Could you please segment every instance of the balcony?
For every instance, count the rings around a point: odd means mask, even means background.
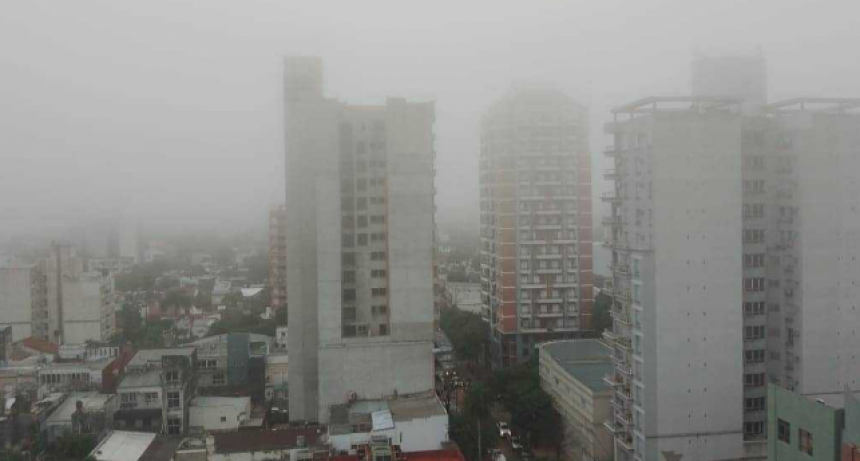
[[[625,383],[622,377],[618,375],[612,374],[614,375],[608,375],[604,376],[604,382],[606,382],[609,386],[614,387],[621,386]]]
[[[621,199],[619,196],[612,192],[606,192],[602,194],[601,195],[601,199],[603,202],[612,203],[620,203]]]
[[[629,314],[622,312],[618,312],[614,309],[610,311],[610,315],[617,321],[625,326],[631,326],[631,323]]]
[[[622,225],[622,221],[620,217],[616,216],[607,216],[609,217],[604,217],[601,222],[602,222],[603,226],[608,227],[615,227],[620,226]]]
[[[620,447],[626,451],[631,452],[633,451],[633,441],[632,437],[628,434],[621,434],[616,438],[619,447]]]
[[[610,266],[610,270],[615,274],[625,276],[629,276],[631,273],[630,266],[622,264],[614,264]]]
[[[619,178],[620,174],[614,169],[607,169],[604,173],[604,179],[611,181],[613,181]]]

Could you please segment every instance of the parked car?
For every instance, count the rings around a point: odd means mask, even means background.
[[[501,451],[497,449],[493,449],[491,452],[491,459],[494,461],[506,461],[506,457],[505,456]]]
[[[506,438],[511,436],[511,432],[510,427],[507,422],[501,421],[500,420],[497,424],[499,431],[500,438],[501,437]]]

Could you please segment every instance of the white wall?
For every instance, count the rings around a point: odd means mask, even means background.
[[[32,311],[31,288],[31,278],[32,268],[12,268],[0,267],[0,313],[0,326],[12,326],[13,343],[32,336]]]
[[[192,403],[189,409],[189,423],[191,427],[201,427],[205,430],[209,431],[230,430],[236,430],[250,417],[251,405],[249,397],[230,398],[229,400],[236,402],[228,404],[225,399],[222,404],[212,402],[210,398],[202,401],[210,401],[205,404],[196,401]],[[222,398],[217,398],[217,400],[222,400]]]
[[[727,459],[743,454],[742,433],[742,256],[740,120],[737,116],[714,112],[666,117],[655,122],[653,140],[653,258],[645,264],[646,269],[652,269],[645,282],[651,288],[643,299],[643,345],[645,392],[644,432],[648,437],[646,459],[655,459],[661,451],[674,451],[684,455],[684,459]]]
[[[442,449],[442,444],[448,441],[448,415],[436,415],[426,418],[400,422],[395,422],[395,428],[388,430],[378,431],[371,433],[358,433],[335,435],[329,435],[329,441],[335,451],[349,451],[354,444],[361,444],[370,442],[372,436],[385,436],[390,438],[393,444],[398,444],[404,452],[435,450]]]

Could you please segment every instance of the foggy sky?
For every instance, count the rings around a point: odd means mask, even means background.
[[[115,214],[144,216],[146,227],[232,230],[263,226],[267,209],[283,197],[282,60],[285,55],[320,55],[325,61],[327,94],[352,103],[381,103],[387,95],[436,101],[439,221],[477,224],[478,119],[485,109],[515,82],[552,84],[589,106],[596,184],[607,164],[600,154],[607,143],[600,130],[610,107],[647,95],[688,93],[689,63],[697,50],[709,54],[762,52],[768,63],[770,100],[796,96],[860,96],[860,29],[856,26],[858,2],[742,1],[437,1],[222,1],[218,0],[76,1],[0,0],[0,237],[21,229],[54,230],[74,221]]]

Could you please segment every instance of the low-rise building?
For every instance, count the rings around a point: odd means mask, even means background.
[[[612,350],[599,340],[585,339],[558,341],[544,343],[539,348],[540,379],[542,388],[552,397],[554,405],[562,417],[564,441],[562,445],[563,451],[568,459],[578,460],[612,460],[614,449],[612,432],[605,424],[610,414],[613,389],[606,377],[612,374],[614,368],[611,358]]]
[[[321,456],[326,458],[330,450],[326,443],[326,436],[325,427],[321,426],[311,427],[293,427],[276,430],[245,431],[216,433],[211,436],[211,446],[209,450],[209,461],[251,461],[272,459],[298,461],[315,459]]]
[[[95,361],[85,362],[54,362],[38,369],[38,381],[40,385],[40,396],[56,392],[95,391],[101,389],[104,372],[115,359],[108,358]]]
[[[767,401],[768,423],[767,459],[772,460],[798,461],[819,460],[835,461],[842,460],[848,461],[860,459],[858,448],[860,441],[860,405],[855,397],[848,393],[819,398],[805,396],[772,384],[768,388]]]
[[[121,431],[112,431],[95,447],[88,457],[98,461],[171,461],[183,439],[178,437],[169,437],[152,433]]]
[[[277,399],[286,399],[288,396],[288,379],[289,357],[285,352],[280,354],[274,354],[266,356],[266,400]]]
[[[115,427],[119,429],[165,433],[171,435],[184,434],[188,429],[190,400],[196,395],[197,350],[192,347],[140,350],[126,366],[126,370],[118,387],[119,410],[114,413]]]
[[[198,384],[202,393],[210,394],[232,389],[248,390],[249,394],[259,399],[263,398],[265,383],[265,358],[273,348],[274,339],[268,336],[248,333],[230,333],[203,338],[190,344],[196,347],[200,365],[198,375]]]
[[[251,397],[219,397],[201,396],[195,398],[191,401],[189,423],[191,428],[207,431],[225,431],[238,430],[247,423],[251,415]]]
[[[42,429],[48,443],[54,443],[62,436],[71,433],[96,435],[106,428],[111,427],[114,394],[102,394],[95,392],[86,392],[84,393],[74,393],[68,396],[46,419]]]
[[[404,451],[438,450],[449,441],[448,426],[449,421],[447,412],[433,391],[424,393],[397,396],[386,399],[370,400],[359,400],[346,404],[331,407],[329,431],[329,441],[335,451],[349,451],[352,446],[371,443],[374,437],[386,437],[398,443]]]

